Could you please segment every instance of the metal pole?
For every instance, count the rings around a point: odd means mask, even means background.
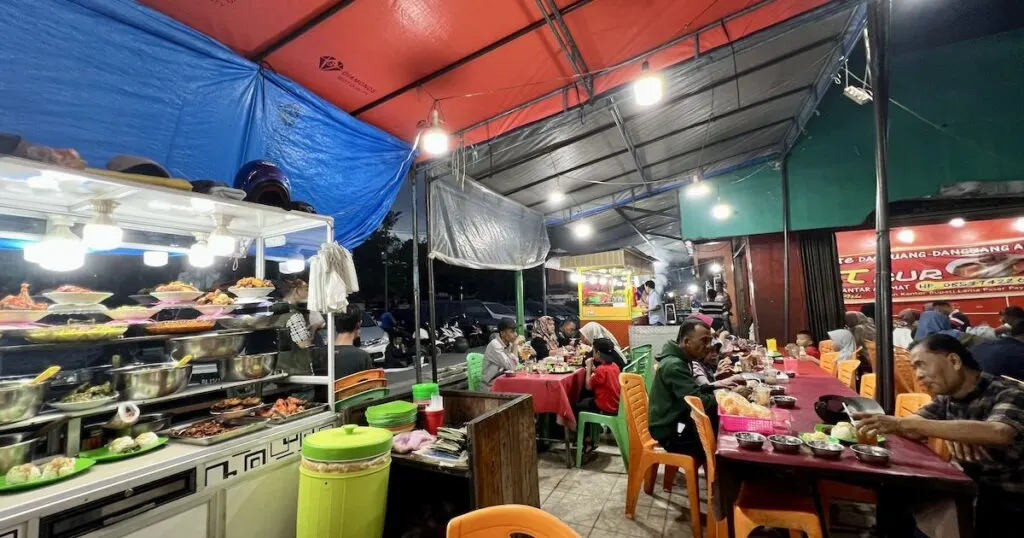
[[[412,203],[412,214],[413,258],[412,262],[413,268],[413,308],[414,326],[411,332],[414,341],[415,355],[413,361],[416,383],[422,383],[421,359],[422,355],[422,348],[419,336],[421,324],[421,309],[419,266],[419,234],[418,211],[418,200],[416,192],[416,176],[414,171],[410,168]]]
[[[876,174],[876,224],[875,321],[877,329],[876,340],[876,372],[881,406],[888,414],[894,411],[894,365],[892,341],[891,253],[889,232],[887,175],[888,143],[889,70],[887,52],[889,32],[890,0],[879,0],[869,5],[866,46],[867,56],[870,72],[874,106]]]
[[[542,276],[542,315],[547,316],[548,314],[548,310],[547,273],[548,269],[545,264],[541,266]]]
[[[790,316],[791,312],[790,303],[790,258],[789,227],[790,223],[789,212],[788,158],[784,155],[781,165],[781,183],[783,238],[783,245],[784,303],[783,307],[784,315],[784,327],[783,346],[790,341]]]
[[[524,296],[523,270],[517,270],[515,274],[516,300],[516,319],[517,329],[520,335],[525,335],[525,321]]]
[[[436,384],[437,380],[437,358],[432,351],[436,349],[436,335],[437,333],[435,295],[435,282],[434,261],[433,256],[429,255],[432,236],[431,215],[431,195],[430,180],[428,176],[425,181],[426,185],[425,200],[425,213],[427,224],[427,234],[428,256],[427,261],[428,283],[428,308],[430,339],[430,347],[432,379]]]

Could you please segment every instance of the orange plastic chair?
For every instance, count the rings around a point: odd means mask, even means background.
[[[538,508],[522,505],[498,505],[477,510],[451,519],[448,523],[446,537],[451,538],[506,538],[515,534],[523,534],[537,538],[580,538],[579,534],[556,517]]]
[[[836,374],[836,363],[838,362],[839,354],[838,352],[828,352],[826,353],[822,353],[819,362],[820,367],[826,372],[834,377]]]
[[[855,391],[857,390],[856,381],[856,374],[857,370],[860,366],[860,362],[856,360],[850,359],[851,360],[839,361],[838,366],[838,372],[837,376],[840,381]]]
[[[923,392],[918,389],[914,368],[911,363],[908,350],[897,348],[894,353],[894,382],[895,394]]]
[[[627,518],[633,519],[638,501],[641,485],[647,494],[652,494],[658,465],[666,465],[666,476],[675,473],[670,468],[682,469],[685,475],[690,509],[691,528],[694,536],[701,536],[699,487],[697,481],[697,461],[689,456],[665,451],[651,436],[648,430],[648,399],[643,377],[637,374],[623,373],[620,376],[621,397],[626,401],[626,420],[630,443],[630,464],[628,473],[625,514]]]
[[[746,538],[758,527],[762,526],[789,529],[790,538],[799,538],[801,530],[810,538],[822,538],[821,523],[812,498],[782,490],[776,484],[745,481],[741,486],[739,496],[733,507],[734,529],[736,538]],[[708,498],[709,538],[728,538],[727,521],[713,521],[712,503],[716,470],[714,463],[717,442],[710,419],[705,412],[702,402],[696,397],[688,396],[684,399],[690,407],[707,460],[706,471]]]
[[[819,342],[818,348],[821,354],[834,352],[835,350],[833,344],[831,340],[823,340]]]
[[[896,396],[894,416],[899,417],[903,417],[911,415],[915,413],[922,407],[932,402],[932,398],[929,394],[923,393],[904,393]],[[951,458],[951,454],[944,440],[937,438],[931,438],[927,441],[929,446],[939,457],[948,462]]]
[[[859,394],[863,397],[874,399],[876,390],[876,374],[866,374],[861,377]]]
[[[863,348],[866,348],[868,355],[870,364],[873,372],[877,371],[877,350],[876,343],[873,341],[865,340]]]

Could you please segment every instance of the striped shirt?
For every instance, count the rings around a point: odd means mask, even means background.
[[[721,302],[713,301],[702,302],[700,309],[700,313],[711,316],[721,316],[724,312],[724,307]]]

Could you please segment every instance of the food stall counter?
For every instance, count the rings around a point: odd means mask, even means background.
[[[111,463],[96,464],[86,472],[60,482],[16,493],[0,495],[0,537],[29,538],[66,535],[59,527],[62,521],[76,520],[81,524],[96,514],[96,522],[82,530],[116,532],[119,537],[141,528],[149,528],[182,512],[210,502],[211,492],[231,487],[272,474],[274,468],[285,466],[297,480],[297,468],[302,438],[311,433],[336,426],[337,414],[326,412],[279,426],[274,426],[211,446],[197,446],[172,441],[156,451]],[[277,516],[281,528],[294,528],[295,499],[283,499],[278,495],[279,507]],[[266,520],[267,515],[247,513],[254,511],[266,511],[267,507],[255,506],[245,509],[223,516],[240,521],[250,518]],[[119,507],[129,498],[143,501],[137,506]],[[286,471],[273,474],[275,482],[290,474]]]

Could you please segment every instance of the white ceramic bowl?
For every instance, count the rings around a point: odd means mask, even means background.
[[[237,297],[244,298],[261,298],[270,295],[275,289],[274,287],[254,288],[231,287],[227,290]]]
[[[129,309],[118,309],[108,310],[105,314],[112,319],[120,321],[125,320],[145,320],[150,318],[163,309],[159,307],[149,307],[151,308]]]
[[[67,412],[73,412],[89,410],[100,407],[106,404],[118,401],[119,395],[116,391],[111,397],[95,399],[81,402],[61,402],[59,401],[49,402],[48,405],[56,409]]]
[[[148,295],[150,295],[158,300],[158,301],[170,303],[188,302],[192,301],[202,296],[204,292],[196,291],[180,291],[176,292],[153,292]]]
[[[107,292],[49,292],[42,295],[57,304],[64,305],[97,305],[114,294]]]

